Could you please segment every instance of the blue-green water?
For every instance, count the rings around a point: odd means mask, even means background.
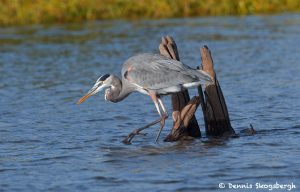
[[[237,191],[229,188],[229,184],[251,184],[254,191],[257,183],[266,184],[296,184],[296,192],[300,187],[300,149],[299,145],[300,129],[300,15],[286,15],[273,16],[221,17],[158,20],[154,21],[102,21],[79,24],[44,26],[11,27],[0,28],[0,191],[214,191],[219,189],[219,183],[227,184],[223,191]],[[74,104],[93,84],[100,75],[108,73],[119,74],[122,62],[132,55],[141,52],[158,52],[160,37],[166,35],[172,35],[177,43],[182,61],[195,68],[200,62],[199,48],[204,45],[208,45],[212,52],[218,77],[226,99],[233,126],[238,133],[252,123],[257,131],[257,135],[221,140],[211,140],[205,137],[201,110],[197,111],[197,118],[200,124],[203,138],[189,141],[166,143],[162,140],[169,132],[173,122],[169,119],[158,143],[154,142],[158,127],[153,127],[146,131],[147,135],[134,137],[132,145],[124,145],[121,141],[134,129],[140,127],[158,117],[150,98],[140,94],[132,94],[125,100],[117,104],[107,103],[104,99],[103,93],[91,98],[80,106]],[[171,113],[169,97],[163,98]],[[192,90],[191,95],[197,94]]]

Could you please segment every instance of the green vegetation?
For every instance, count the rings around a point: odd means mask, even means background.
[[[39,23],[66,22],[78,22],[86,20],[107,19],[115,19],[126,18],[130,19],[145,18],[161,18],[180,17],[228,15],[268,14],[270,13],[289,12],[300,12],[300,0],[0,0],[0,25],[32,24]]]

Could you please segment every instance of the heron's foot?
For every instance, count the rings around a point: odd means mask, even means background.
[[[140,130],[142,129],[137,129],[133,131],[122,141],[124,144],[131,144],[131,141],[135,135],[143,135],[144,136],[148,134],[146,133],[142,133],[140,132],[144,129]]]
[[[130,133],[123,141],[124,144],[131,144],[131,141],[135,135],[146,135],[145,133],[141,133],[141,131],[147,128],[149,128],[149,127],[158,123],[161,121],[161,118],[158,119],[151,123],[145,126],[135,130]]]

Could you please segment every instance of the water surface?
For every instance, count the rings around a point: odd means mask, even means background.
[[[299,146],[300,128],[300,64],[300,15],[287,15],[272,16],[224,17],[130,21],[101,21],[78,24],[39,26],[12,27],[0,29],[0,187],[0,191],[201,191],[214,191],[219,188],[219,183],[252,184],[254,189],[256,183],[271,184],[289,184],[293,182],[300,189],[300,150]],[[169,133],[172,123],[169,119],[158,143],[154,142],[158,127],[154,127],[146,131],[147,135],[135,137],[131,146],[120,142],[131,131],[158,117],[150,98],[140,94],[133,94],[121,103],[114,104],[105,102],[102,94],[91,98],[79,107],[75,103],[92,85],[99,76],[108,73],[120,74],[122,61],[139,52],[157,52],[161,36],[171,34],[177,42],[182,61],[195,68],[200,62],[199,48],[206,44],[211,49],[218,77],[226,99],[233,127],[239,132],[253,124],[258,133],[253,136],[242,135],[238,138],[213,140],[205,137],[201,110],[196,113],[204,138],[188,141],[166,143],[162,140]],[[163,98],[170,111],[169,97]],[[197,94],[191,90],[191,95]]]

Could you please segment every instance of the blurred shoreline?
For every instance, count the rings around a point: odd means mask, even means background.
[[[0,0],[0,26],[22,25],[35,24],[66,23],[80,22],[84,21],[95,20],[120,19],[149,19],[172,18],[187,17],[235,15],[237,16],[248,15],[267,14],[286,13],[284,12],[295,13],[300,12],[300,0],[270,0],[266,1],[256,0],[209,0],[205,1],[195,0],[146,0],[142,1],[134,0],[70,0],[66,1],[60,0]]]

